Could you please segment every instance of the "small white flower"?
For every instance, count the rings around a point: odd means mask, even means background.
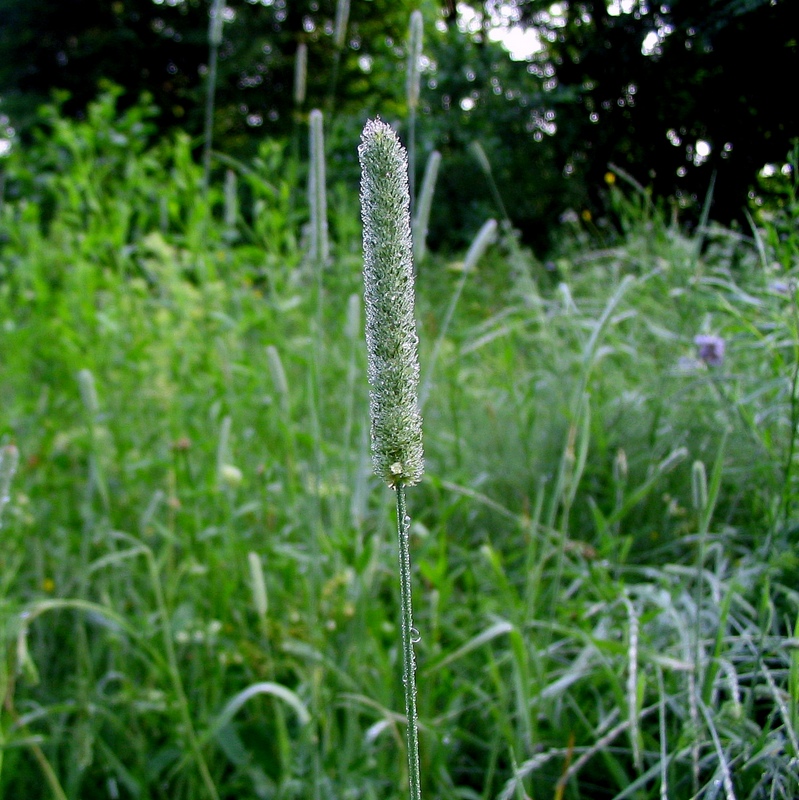
[[[235,487],[242,483],[243,478],[243,474],[241,470],[235,466],[230,464],[224,464],[220,466],[219,475],[220,483],[230,487]]]

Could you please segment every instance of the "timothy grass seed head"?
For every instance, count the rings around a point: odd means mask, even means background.
[[[361,169],[361,208],[363,229],[366,332],[370,402],[372,454],[375,472],[391,486],[415,484],[422,478],[423,469],[422,421],[418,403],[419,368],[414,303],[414,283],[406,153],[393,130],[380,120],[371,120],[364,127],[359,153]]]

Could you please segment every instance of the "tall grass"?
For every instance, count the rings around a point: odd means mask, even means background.
[[[378,120],[366,122],[358,152],[362,172],[360,198],[363,223],[365,332],[368,358],[372,455],[375,473],[396,493],[400,587],[400,624],[406,716],[409,795],[412,800],[421,800],[421,783],[418,726],[415,649],[420,636],[413,624],[410,546],[410,517],[407,512],[405,488],[420,482],[424,470],[422,423],[418,397],[419,373],[415,311],[415,288],[413,263],[407,153],[390,127]]]
[[[203,148],[203,184],[204,195],[207,191],[210,179],[211,159],[213,140],[214,113],[218,63],[218,52],[223,39],[223,33],[225,6],[225,0],[213,0],[211,5],[208,36],[209,48],[209,59],[206,84],[206,97],[204,131]]]
[[[423,17],[421,11],[416,10],[411,13],[409,26],[408,41],[408,49],[406,69],[406,98],[408,114],[408,137],[409,187],[411,202],[411,214],[414,215],[416,200],[415,186],[416,166],[416,120],[421,88],[421,63],[423,36]]]
[[[138,106],[118,115],[109,96],[81,124],[50,113],[50,135],[3,161],[8,194],[0,215],[0,446],[20,453],[3,516],[0,580],[2,796],[86,798],[404,798],[403,717],[393,519],[369,471],[365,361],[356,328],[362,265],[357,242],[336,237],[327,271],[317,389],[309,379],[318,308],[301,232],[308,213],[293,202],[283,148],[266,142],[251,164],[234,164],[241,198],[232,238],[222,188],[210,184],[208,205],[195,202],[203,172],[182,137],[145,150],[147,112]],[[548,273],[522,250],[487,249],[466,281],[456,259],[432,252],[416,281],[422,376],[434,361],[425,408],[426,477],[414,491],[410,544],[415,570],[422,792],[439,798],[795,797],[799,688],[795,446],[797,350],[795,201],[744,233],[707,224],[701,246],[654,203],[615,185],[610,193],[617,222],[601,239],[581,221],[564,222]],[[693,342],[700,332],[725,339],[723,363],[703,362]],[[332,231],[352,230],[335,205],[330,208]],[[313,430],[314,389],[323,398]],[[319,514],[325,536],[313,538]]]

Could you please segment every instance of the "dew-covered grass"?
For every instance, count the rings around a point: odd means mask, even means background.
[[[403,798],[407,793],[395,529],[388,489],[371,474],[357,190],[327,170],[331,257],[321,276],[309,253],[304,167],[268,141],[252,163],[225,162],[236,175],[238,211],[225,215],[223,169],[201,202],[202,169],[182,138],[151,149],[139,145],[140,109],[117,117],[109,100],[80,124],[54,117],[49,137],[4,160],[5,193],[0,222],[0,477],[20,455],[1,520],[0,794],[7,797],[108,798]],[[621,178],[612,189],[615,215],[605,229],[567,215],[552,255],[532,254],[505,229],[464,275],[464,256],[429,253],[418,269],[417,294],[424,408],[426,476],[410,495],[423,795],[432,798],[791,798],[798,795],[799,688],[796,433],[799,416],[796,197],[743,232],[707,224],[691,233]],[[724,340],[723,360],[701,359],[697,335]]]

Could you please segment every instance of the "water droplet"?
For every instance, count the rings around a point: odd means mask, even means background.
[[[410,526],[411,522],[411,520],[410,516],[406,515],[404,516],[403,522],[406,527],[406,528]]]
[[[412,644],[418,644],[421,640],[421,635],[416,627],[411,627],[410,632],[410,640]]]

